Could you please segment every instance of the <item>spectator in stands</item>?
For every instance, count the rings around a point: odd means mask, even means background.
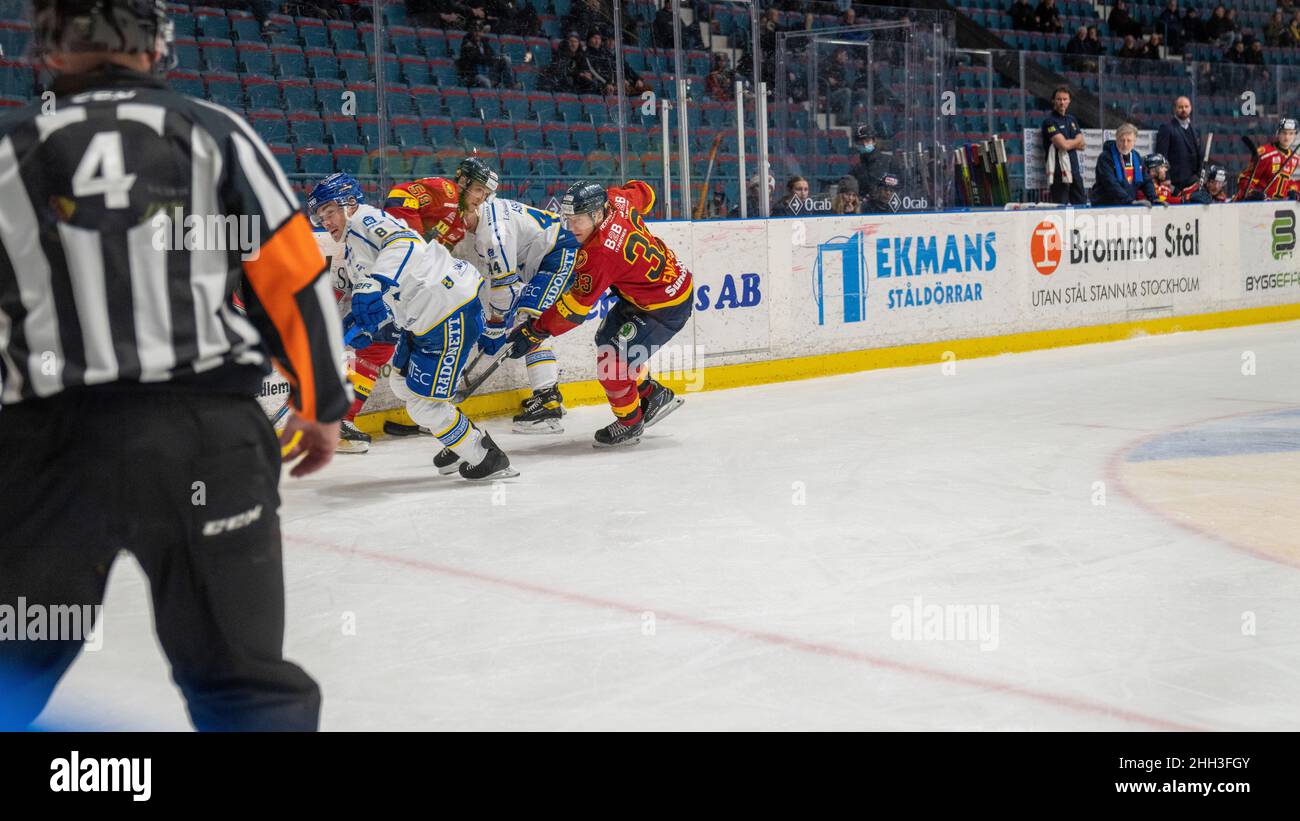
[[[1012,23],[1012,28],[1019,31],[1029,31],[1036,30],[1037,26],[1034,8],[1025,0],[1015,0],[1009,11]]]
[[[1062,32],[1064,28],[1056,4],[1056,0],[1041,0],[1035,11],[1036,30],[1046,33],[1053,34]]]
[[[1228,34],[1233,38],[1234,42],[1243,39],[1240,25],[1237,20],[1237,11],[1235,7],[1227,9],[1226,18],[1228,29]]]
[[[1203,33],[1207,42],[1216,43],[1221,47],[1227,49],[1232,45],[1231,33],[1233,28],[1226,14],[1226,8],[1222,5],[1218,5],[1214,9],[1209,19],[1204,22]]]
[[[844,10],[839,22],[839,26],[846,27],[857,25],[856,11],[851,5]]]
[[[886,171],[886,162],[878,148],[876,132],[870,125],[862,125],[857,127],[855,135],[855,145],[858,161],[849,172],[859,181],[859,191],[870,191],[881,174]]]
[[[764,216],[760,213],[760,173],[755,173],[751,178],[747,187],[746,205],[748,218],[756,218]],[[770,169],[766,176],[769,195],[769,204],[771,206],[770,197],[775,188],[775,178],[771,175]],[[740,216],[739,203],[732,208],[729,216],[735,218]]]
[[[1247,42],[1246,55],[1246,64],[1262,66],[1266,64],[1265,55],[1262,42],[1252,36],[1241,42]]]
[[[1184,36],[1184,42],[1194,42],[1203,43],[1208,41],[1205,31],[1205,25],[1206,21],[1201,18],[1199,10],[1193,7],[1188,7],[1183,17],[1182,24]]]
[[[541,73],[538,79],[538,89],[553,92],[574,93],[574,79],[577,73],[579,62],[582,58],[582,43],[577,31],[570,31],[565,39],[556,46],[550,63]]]
[[[1088,58],[1091,54],[1088,36],[1088,27],[1080,26],[1076,33],[1076,37],[1072,38],[1066,46],[1065,53],[1070,56],[1067,63],[1073,70],[1083,72],[1095,72],[1098,66],[1097,61]]]
[[[706,78],[706,92],[712,98],[724,102],[734,98],[734,84],[737,76],[730,68],[728,55],[723,52],[715,52],[712,59],[713,61],[712,70]]]
[[[1128,13],[1126,0],[1117,0],[1107,20],[1108,31],[1112,37],[1141,36],[1141,25]]]
[[[861,212],[862,206],[860,195],[860,187],[857,179],[852,176],[843,176],[838,182],[838,189],[830,209],[833,214],[857,214]]]
[[[1182,53],[1185,37],[1181,16],[1178,10],[1178,0],[1167,0],[1166,6],[1157,19],[1157,30],[1162,36],[1169,50],[1174,53]]]
[[[1189,96],[1180,96],[1174,101],[1172,118],[1158,129],[1154,145],[1155,153],[1163,155],[1169,163],[1169,177],[1176,190],[1180,190],[1190,185],[1199,178],[1202,165],[1202,154],[1198,133],[1191,121],[1192,106]]]
[[[576,30],[588,32],[594,29],[600,31],[603,35],[608,34],[612,36],[613,32],[612,23],[612,7],[607,0],[603,4],[601,0],[573,0],[569,13],[561,17],[561,31]]]
[[[1148,39],[1142,49],[1144,57],[1148,59],[1154,59],[1158,60],[1163,59],[1161,48],[1163,46],[1161,33],[1157,31],[1151,33]]]
[[[603,39],[599,30],[593,29],[589,34],[581,59],[578,63],[574,84],[578,93],[608,95],[615,92],[615,63],[613,55],[603,47]]]
[[[204,2],[197,5],[214,6],[229,9],[245,10],[251,13],[261,28],[264,37],[278,32],[279,28],[269,21],[269,15],[279,10],[279,3],[274,0],[217,0],[213,2]],[[302,16],[323,16],[315,14],[303,14]],[[286,7],[293,4],[285,3]]]
[[[1045,119],[1041,128],[1042,139],[1047,162],[1050,201],[1063,205],[1087,205],[1088,199],[1078,153],[1085,148],[1085,139],[1076,119],[1068,113],[1071,97],[1069,88],[1062,86],[1055,89],[1052,102],[1053,110]]]
[[[822,69],[818,76],[821,85],[820,92],[825,98],[829,111],[845,117],[851,108],[851,81],[848,49],[842,46],[835,50],[831,62]]]
[[[785,30],[780,24],[779,13],[775,8],[769,8],[759,21],[760,39],[760,45],[764,62],[770,61],[774,58],[776,47],[776,35]]]
[[[674,48],[674,36],[671,0],[663,0],[662,6],[656,14],[652,24],[652,42],[657,48],[670,49]],[[681,21],[682,41],[683,48],[702,48],[702,43],[697,26],[687,23],[684,14]]]
[[[1144,171],[1142,158],[1135,148],[1138,128],[1126,122],[1117,129],[1115,139],[1105,141],[1098,157],[1091,201],[1093,206],[1144,204],[1149,206],[1159,201],[1152,180]],[[1145,200],[1139,200],[1139,192],[1145,196]]]
[[[1277,7],[1283,10],[1285,14],[1289,14],[1295,9],[1300,8],[1294,0],[1277,0]]]
[[[1088,29],[1087,54],[1094,56],[1100,56],[1105,53],[1104,48],[1099,36],[1099,30],[1097,26],[1090,26]]]
[[[494,30],[500,33],[523,37],[531,37],[542,36],[542,28],[540,18],[536,9],[529,0],[505,0],[504,7],[500,15],[498,24]]]
[[[805,212],[805,206],[810,196],[810,186],[805,177],[795,175],[788,180],[786,188],[786,194],[776,203],[772,205],[772,216],[792,216]],[[798,201],[798,206],[793,204]]]
[[[1277,8],[1273,12],[1264,28],[1263,39],[1269,46],[1277,47],[1290,46],[1292,42],[1287,23],[1282,8]]]
[[[1291,20],[1288,26],[1289,32],[1294,43],[1300,45],[1300,8],[1293,12]]]
[[[457,63],[457,67],[462,83],[467,86],[511,88],[513,84],[509,63],[506,59],[495,54],[489,43],[483,40],[482,29],[472,22],[462,43]]]
[[[1144,45],[1139,43],[1131,33],[1124,36],[1124,41],[1122,46],[1116,53],[1116,57],[1124,59],[1138,59],[1145,58],[1146,54]]]
[[[625,89],[625,95],[629,97],[638,97],[651,89],[649,87],[638,72],[634,70],[626,58],[624,58],[623,65]],[[612,48],[611,43],[606,43],[606,48]]]
[[[1227,51],[1224,56],[1224,61],[1230,63],[1245,65],[1248,61],[1248,56],[1246,51],[1244,42],[1237,39]]]

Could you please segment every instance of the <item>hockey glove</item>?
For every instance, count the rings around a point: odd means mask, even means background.
[[[509,358],[517,359],[522,357],[550,336],[547,332],[534,328],[533,319],[530,318],[512,331],[506,339],[506,343],[509,347]]]
[[[372,336],[377,333],[379,328],[390,315],[389,309],[383,300],[384,294],[396,284],[392,279],[380,276],[371,276],[364,282],[355,286],[351,302],[352,312],[358,327]]]
[[[509,325],[509,316],[505,317],[495,317],[486,321],[484,331],[478,341],[479,347],[489,356],[495,355],[506,342]]]
[[[352,313],[348,313],[343,319],[344,334],[343,339],[346,346],[359,350],[367,347],[374,343],[373,337],[358,325]]]

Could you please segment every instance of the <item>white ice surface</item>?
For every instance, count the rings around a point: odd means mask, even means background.
[[[956,362],[953,376],[935,365],[690,395],[685,406],[632,449],[596,451],[589,437],[610,415],[606,407],[575,408],[560,437],[512,436],[506,419],[486,423],[523,475],[496,488],[438,476],[431,466],[432,439],[379,441],[367,456],[339,456],[322,476],[283,483],[288,611],[286,653],[322,682],[324,729],[1154,729],[1300,729],[1300,571],[1174,526],[1115,489],[1106,472],[1111,456],[1146,434],[1222,415],[1300,404],[1300,322]],[[158,729],[190,726],[153,634],[146,586],[134,561],[122,559],[108,587],[104,649],[80,656],[41,719],[47,726]],[[998,605],[997,649],[969,641],[902,641],[891,638],[892,607],[924,603]],[[1245,611],[1256,613],[1257,634],[1241,634]],[[1245,350],[1256,355],[1256,376],[1241,373]],[[1096,482],[1107,482],[1104,506],[1095,504]]]

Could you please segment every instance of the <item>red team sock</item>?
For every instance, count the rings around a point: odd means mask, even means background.
[[[367,400],[384,364],[391,358],[396,345],[386,343],[374,343],[357,351],[354,368],[349,374],[349,381],[353,383],[355,398],[343,419],[352,422]]]

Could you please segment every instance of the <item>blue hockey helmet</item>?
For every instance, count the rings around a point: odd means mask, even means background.
[[[352,176],[342,172],[329,175],[312,189],[307,201],[307,210],[312,223],[317,226],[321,224],[317,216],[318,209],[326,203],[335,202],[341,206],[364,204],[364,193],[358,181]]]
[[[566,218],[579,214],[592,214],[605,208],[608,202],[607,190],[600,183],[589,180],[579,180],[570,186],[565,193],[560,203],[559,213]]]

